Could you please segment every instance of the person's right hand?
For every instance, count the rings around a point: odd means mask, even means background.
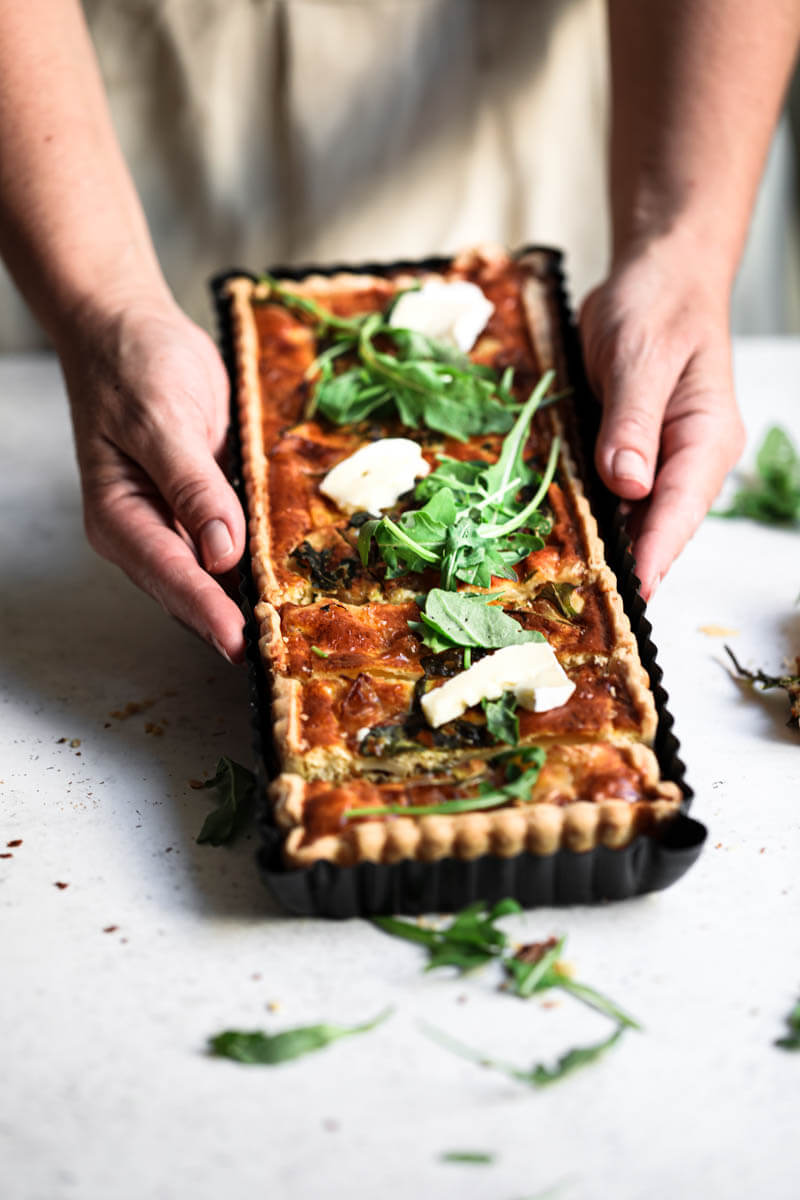
[[[241,507],[219,464],[228,418],[228,388],[225,370],[211,339],[167,298],[121,300],[110,312],[83,314],[57,344],[70,399],[78,460],[81,474],[86,532],[93,549],[120,567],[171,614],[198,633],[232,662],[241,662],[244,652],[242,612],[213,577],[233,569],[245,547],[245,522]]]

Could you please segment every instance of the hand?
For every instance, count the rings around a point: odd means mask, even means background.
[[[122,568],[134,582],[234,663],[244,658],[242,613],[212,575],[221,575],[235,566],[244,549],[245,527],[243,512],[219,465],[228,419],[228,390],[226,372],[211,340],[166,297],[121,301],[113,313],[91,314],[71,323],[71,335],[56,340],[70,398],[82,487],[86,532],[93,549]]]
[[[702,256],[671,244],[641,249],[618,262],[605,282],[587,296],[579,318],[588,378],[604,408],[596,449],[596,466],[607,487],[625,500],[643,502],[633,506],[633,548],[643,596],[649,599],[676,556],[694,533],[715,498],[725,476],[743,451],[744,433],[734,397],[728,324],[728,287],[702,276]]]

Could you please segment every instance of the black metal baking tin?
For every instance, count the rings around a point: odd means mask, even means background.
[[[270,684],[258,651],[258,631],[253,612],[256,599],[248,550],[240,563],[240,596],[245,619],[249,692],[261,800],[257,822],[263,842],[256,858],[262,878],[275,899],[289,914],[341,918],[393,913],[415,914],[456,910],[479,898],[491,902],[512,895],[525,907],[581,904],[624,899],[670,886],[696,862],[707,836],[706,828],[687,814],[693,793],[687,784],[653,642],[625,527],[616,498],[604,487],[593,466],[593,451],[601,411],[586,382],[579,341],[566,292],[560,250],[526,246],[519,254],[536,251],[544,260],[563,337],[568,372],[571,381],[582,454],[581,471],[600,534],[654,694],[659,721],[654,747],[663,777],[678,784],[684,796],[679,815],[658,836],[640,835],[624,848],[612,850],[602,846],[580,853],[563,850],[545,857],[524,853],[512,858],[486,856],[470,861],[450,858],[429,864],[409,859],[395,864],[364,863],[344,868],[323,860],[305,869],[286,868],[281,855],[282,835],[273,820],[265,789],[279,769],[272,738]],[[231,382],[229,452],[231,480],[247,514],[247,503],[241,475],[241,450],[236,406],[237,378],[229,303],[223,288],[228,279],[238,276],[257,277],[250,271],[229,270],[212,278],[221,347]],[[437,257],[422,260],[375,263],[273,268],[271,275],[298,279],[310,273],[327,275],[344,271],[379,274],[404,268],[438,270],[448,267],[450,259]]]

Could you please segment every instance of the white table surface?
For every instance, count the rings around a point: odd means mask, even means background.
[[[256,876],[253,838],[219,850],[193,840],[212,801],[186,781],[212,774],[218,754],[252,761],[245,677],[180,628],[84,543],[77,478],[59,373],[51,357],[0,359],[2,554],[0,832],[0,873],[0,1194],[8,1200],[200,1200],[263,1195],[282,1199],[419,1197],[518,1200],[550,1190],[563,1200],[788,1197],[800,1195],[800,1138],[796,1135],[800,1058],[772,1046],[800,990],[800,733],[787,729],[785,696],[752,697],[727,672],[720,639],[699,630],[722,625],[742,662],[772,671],[800,648],[800,534],[707,519],[650,606],[655,638],[696,802],[692,812],[711,829],[707,848],[691,871],[668,891],[614,905],[529,912],[506,926],[525,941],[565,932],[577,977],[606,991],[643,1021],[645,1032],[629,1035],[602,1061],[547,1090],[535,1091],[462,1060],[424,1038],[417,1025],[424,1018],[476,1046],[527,1065],[604,1034],[607,1023],[566,996],[553,1008],[500,995],[489,971],[468,979],[420,972],[424,953],[357,920],[341,923],[281,917]],[[800,341],[752,340],[736,346],[736,374],[749,435],[746,464],[769,424],[779,419],[800,442]],[[227,1027],[277,1029],[322,1020],[356,1023],[388,1006],[395,1014],[381,1029],[278,1068],[249,1068],[205,1055],[207,1036]],[[456,1149],[493,1153],[490,1165],[447,1164],[441,1156]],[[110,715],[133,700],[148,706],[123,720]]]

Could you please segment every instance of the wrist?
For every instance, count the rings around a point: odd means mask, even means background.
[[[691,220],[678,220],[673,225],[660,227],[653,223],[629,228],[614,237],[610,276],[621,275],[637,267],[667,290],[691,293],[697,303],[719,310],[726,318],[737,264],[736,255],[726,251],[724,246]]]

